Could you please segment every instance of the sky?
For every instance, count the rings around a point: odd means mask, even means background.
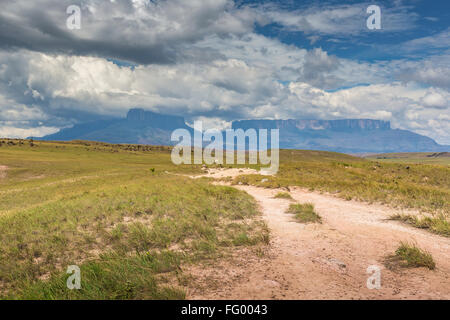
[[[326,1],[164,0],[0,0],[0,136],[21,138],[46,135],[81,122],[125,116],[130,108],[139,107],[160,113],[184,116],[188,123],[198,120],[204,120],[204,127],[226,129],[234,119],[333,119],[364,118],[389,120],[393,128],[410,130],[430,137],[442,144],[450,144],[450,0]],[[371,4],[380,7],[380,29],[368,29],[367,21],[373,13],[366,10]],[[66,9],[73,5],[80,7],[80,28],[74,28],[74,11]]]

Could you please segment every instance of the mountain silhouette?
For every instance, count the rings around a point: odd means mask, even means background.
[[[291,149],[304,149],[332,151],[346,153],[374,153],[397,152],[442,152],[450,150],[450,146],[440,145],[430,138],[407,130],[392,129],[389,121],[366,119],[320,120],[300,120],[290,119],[288,120],[238,120],[232,122],[232,129],[279,129],[280,148]],[[193,129],[186,124],[184,118],[180,116],[165,115],[138,108],[128,110],[126,119],[101,120],[78,124],[70,128],[63,129],[56,133],[38,138],[33,136],[33,139],[40,140],[67,141],[72,140],[88,140],[115,143],[163,145],[174,145],[170,138],[173,131],[180,128],[188,130],[192,135]]]

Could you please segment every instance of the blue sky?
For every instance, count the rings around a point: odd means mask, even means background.
[[[372,61],[399,59],[405,58],[410,59],[419,59],[431,54],[439,52],[441,47],[416,46],[407,50],[402,45],[417,39],[438,36],[443,32],[448,31],[450,18],[450,2],[444,0],[422,1],[393,1],[388,1],[301,1],[243,1],[241,5],[249,5],[260,6],[262,2],[269,7],[275,5],[285,11],[297,16],[320,15],[321,11],[325,17],[328,11],[358,7],[360,11],[359,15],[350,16],[342,21],[354,20],[355,26],[352,33],[342,32],[338,29],[324,32],[318,28],[306,31],[286,26],[279,22],[275,22],[254,28],[256,32],[268,37],[277,39],[285,43],[308,49],[319,47],[331,54],[344,58]],[[382,18],[382,30],[370,30],[366,28],[366,18],[371,16],[364,11],[370,4],[376,4],[381,8]]]
[[[391,121],[392,127],[411,130],[431,137],[444,144],[450,144],[450,77],[450,48],[449,1],[396,0],[390,1],[334,1],[152,0],[44,0],[2,2],[0,38],[0,136],[19,137],[44,135],[74,124],[90,120],[124,116],[129,108],[139,107],[158,112],[181,115],[189,122],[200,119],[209,127],[225,128],[232,120],[253,118],[284,119],[288,118],[311,119],[371,118]],[[370,4],[381,7],[381,30],[369,30],[365,24],[369,14],[365,11]],[[76,4],[80,9],[81,29],[68,29],[66,8]]]

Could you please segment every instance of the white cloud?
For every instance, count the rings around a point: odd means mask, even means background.
[[[424,49],[428,50],[433,49],[448,50],[450,45],[450,27],[434,35],[430,36],[423,37],[411,40],[401,43],[400,48],[407,52],[413,52],[419,50],[424,50]]]
[[[195,119],[208,119],[208,126],[228,126],[230,120],[244,118],[371,118],[391,120],[394,127],[415,130],[435,138],[442,143],[450,143],[448,109],[450,83],[448,78],[450,55],[443,52],[425,59],[366,62],[339,58],[320,48],[305,50],[253,32],[254,23],[266,24],[277,21],[284,29],[304,32],[313,41],[326,35],[346,37],[365,33],[366,4],[321,7],[314,6],[300,10],[288,11],[275,6],[235,6],[231,0],[153,1],[141,0],[83,1],[83,28],[72,33],[65,29],[65,7],[70,1],[45,0],[38,3],[10,2],[4,4],[0,17],[5,24],[0,33],[1,46],[31,48],[39,53],[24,50],[0,51],[0,122],[4,134],[25,134],[42,126],[43,132],[95,117],[123,117],[129,108],[142,107],[163,113],[183,115],[191,122]],[[399,2],[383,12],[384,30],[401,30],[414,27],[415,16]],[[444,31],[436,40],[429,37],[407,42],[402,50],[413,51],[421,46],[448,47],[448,35]],[[114,58],[137,62],[131,66],[119,66],[106,58]],[[14,21],[15,40],[8,28],[10,21]]]
[[[323,4],[314,6],[310,6],[295,10],[288,10],[272,4],[259,6],[255,8],[261,16],[266,16],[270,21],[278,24],[288,31],[299,31],[309,34],[313,33],[315,34],[341,36],[358,35],[369,32],[366,26],[366,20],[369,16],[366,12],[367,7],[374,3],[366,2],[351,4],[331,5]],[[417,14],[410,12],[408,7],[401,4],[393,4],[393,6],[386,7],[382,6],[382,27],[381,32],[389,32],[406,30],[414,28],[417,18]]]
[[[442,91],[440,92],[436,90],[431,89],[422,99],[422,104],[423,102],[424,106],[429,107],[441,109],[447,109],[449,105],[449,99],[450,97],[448,93]]]
[[[391,120],[394,127],[415,130],[447,143],[450,138],[447,131],[448,119],[439,117],[448,110],[449,92],[440,88],[425,88],[412,82],[392,82],[353,87],[330,92],[323,89],[320,78],[308,76],[308,72],[329,73],[337,72],[343,79],[349,74],[349,79],[340,83],[353,82],[354,73],[337,70],[366,70],[368,79],[373,76],[367,70],[383,70],[383,66],[357,63],[331,57],[319,49],[308,52],[279,44],[270,50],[278,50],[281,54],[280,60],[266,65],[263,54],[253,61],[247,57],[243,60],[237,58],[211,61],[207,64],[182,63],[174,65],[155,65],[131,67],[121,67],[102,58],[67,56],[51,56],[37,53],[19,54],[17,60],[8,58],[9,65],[0,63],[4,74],[9,74],[19,63],[26,72],[12,84],[8,86],[8,79],[0,78],[0,86],[8,95],[2,104],[7,118],[37,120],[47,118],[45,126],[52,127],[51,123],[57,123],[61,117],[66,121],[78,113],[123,117],[129,108],[139,106],[163,113],[182,114],[189,120],[211,118],[210,125],[226,126],[230,120],[246,118],[318,118],[323,119],[346,118],[370,118]],[[297,73],[288,70],[285,78],[294,77],[299,80],[280,83],[279,76],[284,74],[281,65],[286,62],[296,66]],[[29,104],[12,103],[22,99],[28,100]],[[257,45],[242,50],[259,50]],[[237,47],[230,46],[230,53],[237,52]],[[292,49],[292,56],[282,54]],[[310,59],[318,62],[305,64]],[[59,126],[68,125],[63,122]]]
[[[450,123],[448,118],[441,116],[450,109],[448,102],[450,97],[448,93],[433,88],[427,89],[418,86],[395,83],[374,85],[350,88],[330,93],[303,83],[291,83],[290,89],[306,106],[308,102],[317,107],[315,115],[324,118],[331,116],[341,118],[366,118],[390,120],[394,128],[412,130],[431,137],[444,144],[450,143],[449,133]],[[426,103],[431,104],[431,109]]]
[[[399,67],[396,68],[400,69],[397,71],[399,79],[408,82],[416,82],[431,86],[439,87],[450,91],[450,77],[447,75],[450,74],[450,54],[441,54],[417,61],[403,61]]]
[[[0,125],[0,137],[13,138],[18,138],[22,139],[33,136],[35,137],[39,137],[57,132],[60,128],[50,127],[45,127],[45,126],[30,128],[20,128],[13,126],[6,126]]]
[[[66,7],[74,4],[72,0],[42,0],[38,1],[24,1],[2,2],[0,37],[0,48],[22,48],[49,53],[56,53],[101,56],[139,63],[172,63],[185,58],[184,51],[179,48],[183,45],[194,43],[210,35],[224,37],[231,34],[242,35],[251,32],[256,21],[263,23],[262,18],[249,8],[236,8],[232,0],[188,0],[154,1],[146,0],[138,1],[122,0],[110,1],[82,0],[81,5],[81,30],[67,30],[66,25],[67,16]]]

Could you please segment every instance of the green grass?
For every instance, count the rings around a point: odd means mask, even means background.
[[[268,229],[261,220],[254,201],[249,195],[230,187],[211,185],[207,179],[192,179],[171,173],[192,174],[200,172],[200,166],[176,166],[171,164],[169,148],[111,145],[91,142],[57,143],[35,142],[33,147],[26,143],[0,147],[0,164],[8,166],[6,178],[0,180],[0,296],[9,299],[176,299],[185,297],[184,284],[178,280],[185,278],[181,271],[184,264],[196,264],[225,255],[236,246],[267,243]],[[67,290],[65,268],[75,264],[81,267],[82,290]]]
[[[390,217],[391,220],[395,220],[403,222],[411,225],[417,228],[429,230],[429,231],[443,236],[450,237],[450,222],[442,216],[434,217],[418,217],[410,215],[405,215],[397,214]]]
[[[435,269],[436,266],[432,256],[429,252],[419,248],[416,245],[402,242],[398,249],[396,250],[394,255],[388,257],[386,263],[388,268],[393,268],[396,266],[407,268],[421,267],[425,267],[431,270]]]
[[[0,139],[0,165],[8,166],[5,178],[0,178],[0,294],[5,298],[86,299],[90,298],[113,299],[127,298],[138,299],[183,298],[184,293],[181,268],[185,264],[197,263],[223,255],[237,246],[249,246],[268,243],[268,229],[260,219],[253,198],[233,188],[209,184],[207,179],[191,179],[171,173],[189,175],[202,173],[201,165],[188,165],[176,166],[171,163],[169,147],[118,145],[84,141],[66,142],[47,142]],[[280,150],[280,172],[263,183],[266,176],[252,175],[238,177],[233,182],[274,188],[297,186],[321,192],[329,192],[343,198],[383,203],[408,208],[414,208],[431,213],[432,223],[424,219],[419,225],[430,225],[429,230],[442,234],[447,230],[450,211],[450,169],[448,165],[415,163],[406,165],[400,161],[369,160],[331,152],[288,150]],[[66,268],[72,264],[80,265],[82,272],[82,289],[78,291],[65,290]],[[311,220],[319,219],[312,214],[315,210],[306,208]]]
[[[274,197],[274,198],[285,199],[293,199],[291,195],[287,192],[278,192]]]
[[[107,254],[96,260],[84,263],[81,267],[81,290],[68,290],[66,282],[69,275],[63,274],[58,275],[47,281],[40,281],[24,285],[17,293],[8,298],[19,299],[47,300],[56,299],[168,299],[185,299],[185,292],[181,289],[162,283],[155,275],[179,270],[180,259],[170,251],[159,253],[145,253],[136,255],[132,257],[126,257],[115,253]]]
[[[288,209],[286,213],[294,214],[297,221],[301,222],[302,223],[321,223],[321,217],[316,213],[314,209],[314,205],[310,203],[307,203],[303,204],[291,204]]]

